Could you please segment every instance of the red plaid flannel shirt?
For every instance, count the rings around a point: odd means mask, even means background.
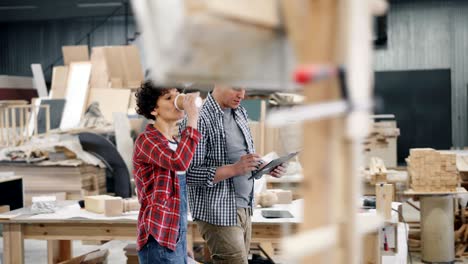
[[[179,231],[180,209],[180,196],[179,181],[175,171],[183,171],[187,170],[201,136],[197,129],[187,127],[181,134],[181,138],[176,151],[173,151],[169,148],[168,141],[158,130],[151,125],[148,125],[143,133],[136,140],[133,154],[134,176],[138,194],[138,198],[141,205],[138,218],[137,250],[140,250],[146,243],[149,235],[152,235],[159,244],[172,250],[175,250]]]

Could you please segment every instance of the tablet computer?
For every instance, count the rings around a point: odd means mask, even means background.
[[[261,213],[264,218],[292,218],[294,217],[289,211],[283,210],[262,210]]]
[[[293,152],[286,155],[273,160],[266,165],[262,168],[252,173],[252,176],[249,177],[249,180],[253,178],[259,178],[265,174],[269,174],[271,172],[278,166],[288,161],[294,157],[300,152],[298,150],[297,152]]]

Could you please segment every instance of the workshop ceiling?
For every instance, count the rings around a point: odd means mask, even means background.
[[[115,12],[115,15],[125,15],[125,1],[119,0],[0,0],[0,22],[30,21],[41,20],[48,20],[70,18],[86,17],[107,16]],[[129,3],[128,7],[128,11],[131,15],[131,6]]]

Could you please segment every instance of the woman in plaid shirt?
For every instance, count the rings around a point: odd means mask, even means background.
[[[176,109],[174,105],[174,99],[180,93],[174,88],[159,88],[154,86],[149,82],[145,82],[136,93],[137,103],[137,112],[149,119],[154,120],[154,124],[149,124],[136,140],[133,154],[134,174],[138,197],[141,206],[138,218],[138,226],[137,247],[139,258],[139,263],[143,264],[152,263],[187,263],[187,243],[186,239],[187,223],[187,206],[185,173],[190,163],[201,136],[197,129],[197,123],[199,115],[199,111],[195,104],[195,100],[198,94],[190,94],[186,96],[183,106],[187,115],[188,124],[182,133],[179,143],[172,136],[177,121],[184,117],[184,112]]]

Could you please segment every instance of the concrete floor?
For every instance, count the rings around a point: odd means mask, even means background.
[[[76,256],[86,253],[99,248],[104,248],[109,250],[108,263],[111,264],[126,264],[126,257],[124,253],[123,249],[126,245],[130,243],[134,243],[134,241],[122,241],[114,240],[102,245],[83,245],[81,241],[73,241],[73,255]],[[29,240],[25,240],[24,249],[25,247],[25,264],[47,264],[47,256],[46,241],[40,240]],[[419,253],[412,253],[413,264],[421,264],[420,255]],[[3,253],[3,239],[0,239],[0,263],[2,263]],[[468,260],[464,260],[456,263],[468,263]]]
[[[102,245],[82,245],[82,241],[73,241],[73,256],[78,256],[83,254],[94,250],[100,248],[104,248],[109,250],[108,263],[111,264],[126,264],[127,259],[123,250],[126,245],[130,243],[134,243],[134,241],[120,241],[114,240]],[[42,240],[33,240],[27,239],[24,244],[25,252],[25,264],[47,264],[47,254],[46,241]],[[0,239],[0,263],[2,263],[3,255],[3,239]]]

